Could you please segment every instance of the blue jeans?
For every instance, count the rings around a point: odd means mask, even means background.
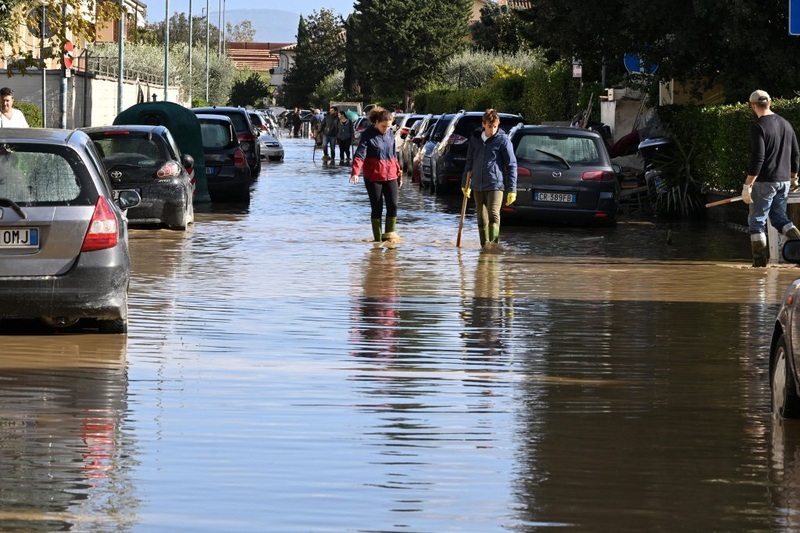
[[[762,182],[756,181],[752,188],[752,196],[753,202],[749,207],[748,225],[750,234],[765,234],[767,218],[779,233],[783,233],[787,225],[793,225],[786,213],[787,207],[787,199],[790,185],[790,181],[772,182]]]
[[[330,156],[332,159],[335,158],[335,154],[336,136],[335,134],[331,135],[323,135],[323,146],[324,154],[328,156],[328,150],[330,146]]]

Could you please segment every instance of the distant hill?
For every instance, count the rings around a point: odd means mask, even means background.
[[[277,42],[292,43],[296,42],[296,34],[300,18],[300,14],[280,10],[266,9],[255,9],[251,10],[226,10],[226,23],[234,26],[248,19],[256,31],[254,42]],[[217,13],[212,12],[210,17],[213,26],[219,19]]]

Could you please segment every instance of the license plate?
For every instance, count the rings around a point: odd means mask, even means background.
[[[534,199],[537,201],[550,202],[571,203],[575,203],[576,199],[574,194],[568,193],[544,192],[535,192]]]
[[[5,249],[39,249],[39,228],[10,228],[0,230],[0,248]]]
[[[206,167],[206,174],[209,175],[215,175],[216,173],[216,167],[212,167],[208,166],[210,167]]]

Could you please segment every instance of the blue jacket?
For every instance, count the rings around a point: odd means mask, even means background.
[[[517,162],[511,140],[502,129],[498,129],[496,134],[485,142],[482,138],[483,128],[474,131],[469,138],[465,170],[462,180],[462,187],[466,185],[466,177],[468,172],[472,172],[470,189],[477,191],[487,191],[504,190],[508,192],[516,192],[517,180]]]

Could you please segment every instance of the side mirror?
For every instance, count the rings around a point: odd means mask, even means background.
[[[184,168],[188,169],[194,167],[195,161],[194,163],[194,158],[189,154],[182,154],[181,159],[182,165],[183,163]]]
[[[117,203],[120,208],[124,210],[137,205],[141,202],[141,196],[137,191],[133,190],[119,190],[118,192]]]

